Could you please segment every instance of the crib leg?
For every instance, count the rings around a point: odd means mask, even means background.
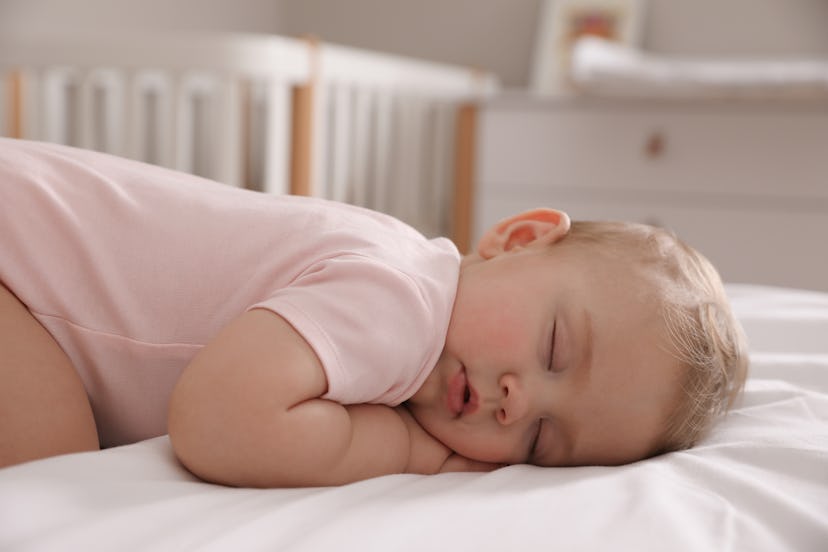
[[[311,195],[312,191],[311,181],[312,153],[312,141],[314,88],[313,84],[295,86],[293,91],[292,106],[292,118],[291,145],[290,193],[298,195]]]
[[[21,71],[11,71],[8,77],[8,96],[9,100],[8,107],[8,136],[14,138],[23,138],[23,111],[24,107],[23,102],[23,76]]]
[[[462,255],[471,251],[471,235],[473,224],[475,167],[475,150],[476,128],[478,108],[476,104],[463,104],[458,109],[455,136],[454,194],[452,239]]]

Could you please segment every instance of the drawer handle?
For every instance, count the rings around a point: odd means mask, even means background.
[[[645,143],[644,152],[647,157],[651,159],[655,159],[659,158],[664,154],[666,147],[666,138],[663,133],[659,131],[655,131],[649,135]]]

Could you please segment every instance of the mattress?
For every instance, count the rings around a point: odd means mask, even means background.
[[[584,37],[575,44],[572,55],[571,72],[572,81],[577,90],[587,94],[617,97],[705,99],[828,99],[828,59],[695,59],[671,57],[646,52],[596,37]]]
[[[177,463],[166,436],[99,452],[60,456],[0,470],[0,549],[5,550],[400,550],[668,550],[677,551],[704,550],[797,551],[824,550],[828,539],[828,293],[731,284],[727,290],[751,342],[752,369],[744,396],[732,414],[698,447],[620,467],[541,468],[517,464],[488,473],[456,473],[431,476],[391,475],[340,487],[266,490],[227,488],[198,481]]]

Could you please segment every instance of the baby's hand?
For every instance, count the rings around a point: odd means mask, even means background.
[[[471,459],[455,453],[438,440],[424,430],[414,418],[405,406],[394,408],[404,421],[409,432],[411,445],[407,472],[425,474],[452,472],[488,472],[508,465],[484,462]]]
[[[408,464],[406,468],[407,473],[429,474],[438,473],[448,457],[452,454],[451,450],[424,430],[411,414],[405,406],[399,406],[394,409],[406,425],[410,441],[409,456]]]
[[[450,472],[487,472],[504,467],[509,464],[498,464],[479,461],[470,459],[454,453],[449,456],[443,464],[440,470],[441,473]]]

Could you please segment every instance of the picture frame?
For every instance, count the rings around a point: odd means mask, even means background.
[[[581,37],[587,35],[597,36],[631,46],[640,46],[646,0],[541,0],[535,46],[530,88],[539,95],[571,95],[575,90],[569,77],[573,45]]]

